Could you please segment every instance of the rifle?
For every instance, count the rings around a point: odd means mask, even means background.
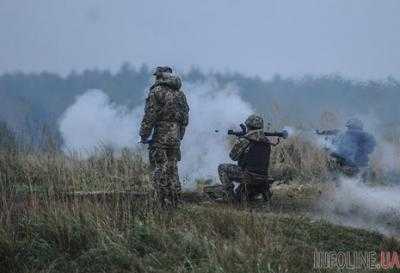
[[[247,129],[245,125],[240,123],[241,131],[237,131],[231,130],[233,129],[228,130],[228,135],[233,135],[237,137],[244,137],[247,133]],[[264,135],[268,137],[278,137],[286,139],[288,136],[288,131],[284,130],[280,131],[282,132],[264,132]]]
[[[340,131],[339,129],[334,129],[332,130],[315,130],[315,132],[317,135],[332,136],[337,135],[341,132]]]

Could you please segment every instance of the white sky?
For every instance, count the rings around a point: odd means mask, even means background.
[[[208,70],[235,71],[267,78],[278,72],[285,76],[298,76],[306,74],[317,74],[338,73],[355,78],[382,78],[392,75],[400,79],[400,0],[203,0],[168,0],[160,1],[142,0],[0,0],[0,73],[13,70],[34,71],[44,70],[66,74],[72,69],[79,70],[96,67],[116,70],[125,60],[137,65],[144,63],[151,65],[168,64],[180,70],[188,69],[192,65]]]

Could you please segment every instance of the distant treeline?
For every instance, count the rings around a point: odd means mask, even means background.
[[[204,82],[211,79],[222,87],[228,85],[237,87],[243,99],[249,102],[257,112],[264,114],[268,120],[276,124],[303,125],[313,124],[318,125],[326,119],[333,122],[344,119],[348,116],[357,115],[376,119],[384,126],[388,127],[400,124],[400,82],[392,78],[379,81],[355,81],[337,75],[319,76],[305,76],[301,78],[285,78],[277,75],[267,80],[256,77],[248,77],[238,73],[205,73],[198,69],[193,69],[182,76],[186,83]],[[30,136],[28,141],[37,142],[44,129],[49,134],[57,135],[57,123],[62,114],[74,101],[75,97],[90,89],[100,89],[107,93],[114,102],[131,107],[143,103],[143,91],[150,85],[151,77],[151,69],[144,65],[136,67],[126,63],[115,73],[105,70],[86,70],[80,73],[72,72],[64,77],[51,73],[45,72],[36,74],[16,73],[0,75],[0,120],[5,121],[15,132]]]

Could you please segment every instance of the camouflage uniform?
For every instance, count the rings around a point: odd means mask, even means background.
[[[249,170],[246,166],[246,160],[245,156],[249,151],[251,142],[264,143],[270,150],[270,143],[263,133],[263,122],[261,118],[252,114],[246,121],[246,125],[248,129],[247,134],[243,137],[238,138],[234,144],[230,154],[231,159],[238,162],[238,164],[220,164],[218,167],[219,178],[227,194],[228,199],[232,199],[234,195],[234,186],[233,182],[243,183],[246,176],[246,171],[250,171]],[[264,165],[257,168],[259,170],[250,170],[260,174],[267,176],[269,161],[269,152],[267,152],[262,160],[260,157],[260,162]]]
[[[151,88],[145,106],[145,113],[141,124],[140,135],[143,142],[147,140],[152,133],[152,137],[149,147],[149,159],[152,172],[152,179],[156,194],[161,206],[166,207],[170,206],[176,207],[180,195],[181,187],[179,180],[177,162],[181,160],[180,147],[180,143],[183,138],[185,133],[185,129],[188,124],[188,116],[189,108],[187,103],[185,94],[180,90],[181,84],[180,78],[169,73],[157,73],[156,83]]]

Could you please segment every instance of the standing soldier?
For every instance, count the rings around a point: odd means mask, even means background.
[[[185,95],[181,89],[181,81],[179,77],[173,74],[171,67],[157,67],[154,74],[155,78],[155,82],[151,88],[147,99],[146,100],[145,111],[140,130],[141,143],[149,143],[149,159],[152,172],[152,179],[158,201],[162,208],[176,208],[180,198],[181,184],[180,186],[177,163],[181,158],[180,147],[180,143],[183,138],[185,133],[185,129],[188,124],[188,119],[189,107],[187,103]],[[152,134],[152,139],[148,139]]]

